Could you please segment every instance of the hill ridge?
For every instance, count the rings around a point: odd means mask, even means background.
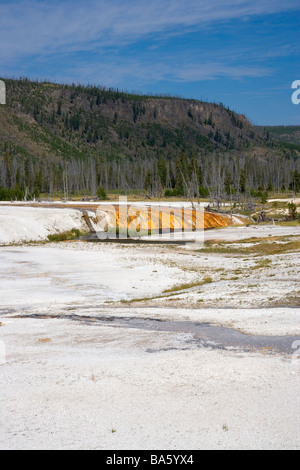
[[[220,177],[224,188],[225,174],[230,173],[235,189],[239,189],[241,171],[246,171],[247,187],[265,186],[269,183],[280,185],[290,185],[289,173],[299,169],[300,146],[280,143],[273,139],[260,128],[253,127],[244,115],[236,113],[223,105],[190,99],[166,96],[136,95],[110,88],[76,85],[61,85],[48,82],[34,82],[27,79],[5,79],[7,94],[7,104],[0,107],[0,159],[1,165],[0,186],[9,189],[18,188],[29,193],[64,191],[94,193],[100,184],[107,190],[147,190],[152,194],[167,189],[185,192],[186,188],[185,180],[191,185],[193,172],[197,181],[194,189],[201,187],[208,189],[220,184]],[[279,165],[279,161],[288,163],[280,182],[275,181],[272,159]],[[222,165],[219,176],[209,174],[209,167],[218,165],[221,157]]]

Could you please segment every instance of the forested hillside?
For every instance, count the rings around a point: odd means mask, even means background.
[[[61,85],[44,82],[32,82],[26,79],[6,80],[7,104],[0,106],[0,198],[38,197],[41,193],[50,195],[96,195],[103,195],[105,190],[127,193],[133,191],[147,192],[149,196],[172,195],[185,195],[189,192],[199,196],[235,194],[261,191],[268,188],[299,190],[300,146],[294,143],[278,142],[262,129],[254,128],[243,115],[239,115],[222,105],[171,97],[141,96],[93,86]]]
[[[291,144],[296,144],[296,146],[300,146],[300,126],[265,126],[263,127],[261,126],[256,128],[262,132],[268,138],[270,138],[280,142],[287,142]]]

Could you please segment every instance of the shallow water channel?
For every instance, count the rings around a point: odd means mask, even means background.
[[[185,346],[179,349],[206,348],[228,350],[236,350],[254,352],[293,354],[293,343],[300,340],[300,336],[269,336],[245,334],[232,328],[214,325],[206,322],[178,321],[172,321],[161,319],[155,319],[139,317],[101,316],[88,316],[72,314],[68,315],[43,315],[34,314],[30,315],[19,315],[14,317],[42,319],[61,319],[80,322],[89,325],[108,326],[118,328],[131,328],[152,331],[176,333],[186,335],[184,339]],[[147,349],[147,352],[158,352],[158,350]],[[169,349],[162,349],[160,351]]]

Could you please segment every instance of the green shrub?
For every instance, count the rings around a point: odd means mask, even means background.
[[[107,199],[107,195],[105,189],[100,185],[97,190],[97,197],[101,200],[105,200]]]
[[[289,217],[290,220],[294,220],[296,219],[298,214],[297,213],[297,207],[295,203],[294,202],[290,202],[288,205]]]
[[[21,190],[16,186],[14,189],[8,189],[1,187],[0,188],[0,201],[1,201],[22,200],[24,197],[24,192]]]
[[[48,237],[47,237],[50,242],[57,242],[64,241],[73,240],[80,237],[81,233],[80,230],[73,228],[72,230],[54,234],[48,235]]]
[[[165,192],[165,197],[180,197],[184,195],[183,190],[179,188],[174,188],[176,189],[166,189]]]

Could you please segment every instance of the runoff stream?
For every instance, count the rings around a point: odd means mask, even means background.
[[[60,319],[79,322],[88,325],[108,326],[116,328],[131,328],[151,331],[176,333],[184,335],[182,347],[177,349],[205,348],[227,350],[234,350],[246,352],[261,352],[267,354],[294,354],[294,344],[300,344],[300,336],[275,336],[255,335],[245,334],[232,328],[215,325],[205,322],[181,321],[175,321],[163,319],[157,319],[138,317],[113,316],[109,315],[97,316],[78,315],[73,314],[49,315],[39,314],[11,315],[15,318],[56,319]],[[153,353],[177,348],[162,348],[160,349],[147,349],[147,352]]]

